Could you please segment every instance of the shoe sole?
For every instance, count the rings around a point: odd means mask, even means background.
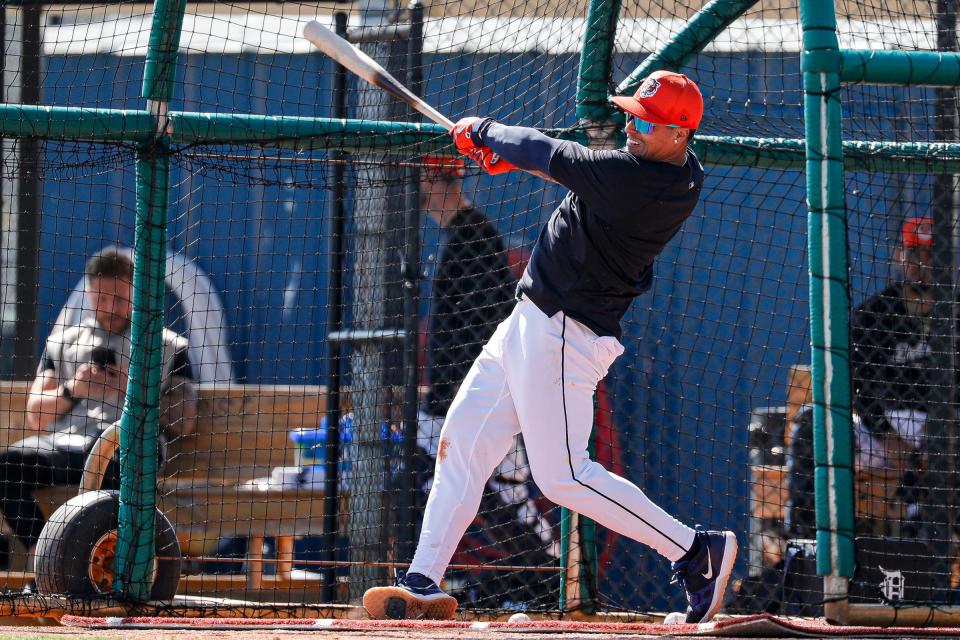
[[[727,586],[736,558],[738,550],[738,543],[735,534],[730,531],[724,531],[724,536],[725,542],[723,556],[717,578],[710,607],[701,620],[700,624],[709,622],[721,607],[724,601]]]
[[[389,587],[377,587],[367,590],[363,597],[363,607],[372,619],[429,619],[444,620],[454,618],[458,604],[456,599],[447,594],[441,593],[428,596],[418,596],[401,587],[393,586]]]

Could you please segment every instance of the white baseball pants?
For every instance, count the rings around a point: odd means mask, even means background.
[[[409,571],[424,574],[439,583],[465,530],[477,513],[486,481],[507,452],[516,433],[522,433],[533,478],[548,500],[591,518],[603,526],[648,545],[673,562],[678,559],[692,546],[695,532],[654,504],[638,487],[589,459],[588,442],[593,426],[595,388],[624,347],[613,337],[600,337],[562,312],[548,317],[530,300],[523,299],[499,326],[474,363],[449,409],[441,434],[433,485],[428,500],[418,546]]]

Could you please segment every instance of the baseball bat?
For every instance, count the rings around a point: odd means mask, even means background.
[[[378,63],[335,33],[316,21],[311,21],[304,27],[304,37],[328,56],[366,81],[388,92],[449,131],[453,129],[454,123],[423,100],[398,81]]]

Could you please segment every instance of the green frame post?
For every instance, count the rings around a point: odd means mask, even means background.
[[[431,124],[250,114],[228,114],[170,111],[168,117],[173,130],[168,139],[173,144],[215,144],[220,143],[317,150],[328,149],[355,152],[383,151],[389,154],[389,147],[401,148],[405,158],[414,155],[409,148],[415,146],[418,153],[454,153],[449,136],[441,126]],[[10,137],[32,136],[53,139],[99,142],[151,141],[156,135],[156,116],[146,111],[9,104],[0,104],[0,135]],[[849,170],[901,173],[923,172],[941,174],[960,174],[960,143],[942,142],[847,141],[843,142],[845,168]],[[803,139],[698,135],[692,144],[702,161],[713,166],[744,166],[804,170],[806,144]],[[581,129],[543,130],[547,135],[584,144],[591,142]]]
[[[152,116],[154,135],[139,147],[136,163],[136,220],[134,236],[134,293],[131,335],[131,360],[126,400],[120,427],[120,502],[113,591],[130,600],[149,601],[153,581],[160,390],[161,385],[170,162],[168,154],[167,106],[172,96],[180,34],[187,0],[156,0],[145,67],[142,97],[147,99],[147,111]]]
[[[575,112],[581,127],[587,131],[589,144],[603,146],[615,140],[617,126],[613,117],[617,111],[608,100],[612,74],[612,58],[617,24],[622,0],[591,0],[589,7],[580,59]],[[599,575],[596,524],[593,520],[574,513],[565,507],[561,507],[561,572],[559,606],[561,611],[577,610],[590,614],[597,612],[599,602],[598,583]],[[595,429],[589,441],[590,456],[595,457]]]
[[[612,57],[618,17],[621,9],[621,0],[591,0],[588,13],[579,65],[575,112],[577,119],[594,123],[605,123],[616,111],[608,101],[612,70]]]
[[[960,54],[953,52],[904,51],[879,50],[841,50],[841,80],[846,83],[860,83],[894,85],[957,87],[960,83]]]
[[[817,570],[824,578],[825,614],[828,620],[844,623],[848,620],[847,588],[854,569],[854,479],[852,433],[851,384],[849,362],[849,292],[841,110],[841,58],[833,0],[801,0],[800,9],[803,44],[801,63],[804,92],[810,276],[810,307],[814,416],[815,499],[817,532]]]

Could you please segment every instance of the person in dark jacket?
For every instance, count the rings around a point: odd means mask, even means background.
[[[929,405],[944,393],[934,378],[938,366],[931,343],[933,324],[932,217],[913,217],[902,224],[900,242],[894,254],[899,275],[882,290],[870,296],[854,310],[851,319],[851,372],[853,391],[852,401],[857,470],[890,469],[902,476],[898,498],[909,504],[907,514],[916,513],[916,503],[922,490],[923,438]],[[788,498],[786,527],[792,537],[807,538],[815,536],[813,415],[812,406],[807,406],[794,417],[788,453]]]
[[[426,344],[428,393],[420,417],[418,445],[431,456],[427,465],[432,473],[443,420],[470,367],[501,321],[507,317],[515,304],[516,282],[512,274],[505,245],[495,226],[463,193],[464,159],[428,155],[421,171],[421,208],[441,229],[441,242],[432,282]],[[544,550],[552,547],[552,531],[537,503],[539,494],[532,482],[521,442],[516,442],[487,483],[479,512],[456,552],[455,564],[476,564],[503,563],[533,566],[553,564],[557,559]],[[523,572],[476,572],[464,576],[460,599],[480,607],[502,607],[506,596],[532,604],[558,587],[538,574]]]
[[[425,409],[432,416],[444,416],[472,363],[497,326],[512,311],[515,284],[509,268],[505,246],[494,224],[463,195],[463,160],[457,158],[427,157],[428,167],[422,172],[421,189],[421,209],[441,228],[441,246],[432,283],[427,344],[427,357],[429,389]]]
[[[937,365],[935,354],[930,342],[934,307],[932,284],[933,280],[931,261],[932,235],[932,217],[909,218],[902,227],[901,244],[895,255],[904,276],[869,298],[855,310],[851,323],[851,366],[853,382],[853,408],[860,421],[858,464],[862,467],[885,466],[903,472],[909,460],[920,447],[929,405],[944,393],[935,382]]]

